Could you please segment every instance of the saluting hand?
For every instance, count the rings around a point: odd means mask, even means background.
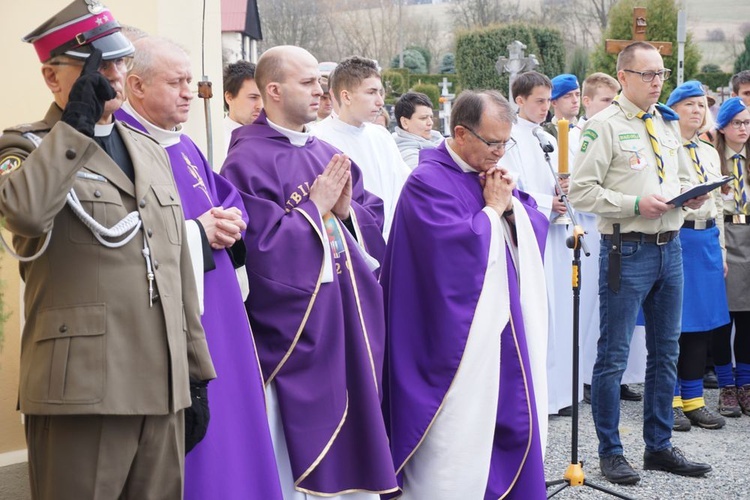
[[[70,125],[83,134],[93,138],[95,125],[103,115],[105,102],[115,98],[117,94],[107,78],[100,73],[98,69],[102,59],[102,51],[95,48],[85,62],[81,74],[72,86],[61,120]]]

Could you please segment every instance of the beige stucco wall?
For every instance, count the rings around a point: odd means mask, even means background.
[[[70,0],[24,0],[20,1],[3,1],[0,31],[0,129],[16,124],[41,119],[52,100],[50,93],[42,81],[39,62],[32,47],[20,41],[22,37],[68,4]],[[110,0],[105,2],[120,23],[136,26],[152,34],[172,38],[184,46],[191,54],[195,86],[201,75],[201,35],[203,0]],[[5,338],[0,357],[0,468],[4,454],[24,448],[23,430],[19,414],[15,411],[17,390],[20,329],[20,282],[15,261],[4,255],[0,258],[0,278],[3,282],[5,301],[12,315],[5,326]],[[220,165],[223,160],[223,138],[222,134],[220,2],[216,0],[206,0],[206,72],[213,84],[215,95],[211,105],[214,124],[215,165]],[[203,101],[196,97],[186,131],[205,151],[206,139]]]

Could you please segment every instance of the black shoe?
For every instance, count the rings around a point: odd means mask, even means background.
[[[629,464],[623,455],[614,455],[600,458],[600,468],[602,473],[607,480],[615,484],[631,485],[637,483],[640,479],[640,477]]]
[[[706,389],[718,389],[718,382],[716,374],[713,369],[709,369],[704,373],[703,380],[703,387]]]
[[[678,475],[694,477],[703,475],[712,470],[711,466],[707,464],[689,461],[677,447],[673,447],[657,452],[644,451],[644,470],[651,470],[664,471]]]
[[[591,385],[589,384],[584,384],[583,387],[583,399],[585,403],[590,404],[591,404]]]
[[[639,393],[630,389],[628,385],[622,384],[620,387],[620,399],[628,401],[641,401],[643,396]]]
[[[691,430],[691,420],[687,418],[681,407],[673,407],[673,431],[683,432]]]
[[[558,416],[567,417],[571,417],[572,415],[572,406],[568,406],[563,408],[558,411]]]

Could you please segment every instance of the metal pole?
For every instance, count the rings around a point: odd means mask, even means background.
[[[684,52],[686,41],[686,12],[683,8],[678,11],[677,35],[678,49],[677,76],[677,86],[681,85],[684,81]]]
[[[402,32],[403,34],[402,23],[402,6],[403,0],[398,0],[398,40],[399,62],[399,68],[404,68],[403,53],[403,37]]]

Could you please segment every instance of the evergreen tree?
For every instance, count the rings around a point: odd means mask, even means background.
[[[734,67],[734,72],[737,73],[746,70],[750,70],[750,33],[744,39],[744,43],[745,49],[738,57],[735,62]]]

